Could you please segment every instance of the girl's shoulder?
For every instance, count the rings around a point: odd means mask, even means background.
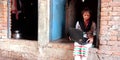
[[[93,20],[92,25],[91,27],[96,29],[96,24]]]

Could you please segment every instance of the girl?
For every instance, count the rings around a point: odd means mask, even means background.
[[[76,42],[74,42],[74,49],[73,53],[74,57],[74,60],[87,60],[89,48],[92,47],[93,39],[95,34],[96,26],[94,22],[90,19],[91,15],[91,13],[89,9],[85,8],[82,12],[82,18],[84,19],[77,21],[76,25],[76,29],[78,29],[82,31],[83,31],[83,38],[87,39],[86,43],[87,41],[88,43],[84,45],[79,44]]]

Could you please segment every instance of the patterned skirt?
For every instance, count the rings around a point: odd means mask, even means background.
[[[88,49],[93,45],[91,44],[81,45],[76,42],[74,44],[74,49],[73,54],[74,56],[87,57],[88,55]]]

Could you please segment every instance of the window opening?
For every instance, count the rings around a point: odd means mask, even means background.
[[[28,0],[30,1],[24,0],[13,0],[9,1],[11,2],[11,37],[13,38],[17,37],[13,35],[15,35],[15,31],[16,32],[19,34],[21,39],[36,40],[37,40],[38,34],[38,1],[36,0]]]

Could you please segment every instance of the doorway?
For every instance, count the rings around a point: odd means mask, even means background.
[[[100,14],[99,16],[100,12],[100,9],[99,11],[100,5],[100,0],[91,0],[93,1],[89,0],[67,0],[66,7],[66,26],[65,24],[66,28],[66,34],[68,32],[68,28],[73,27],[71,28],[75,28],[75,25],[78,20],[82,19],[82,17],[81,13],[84,8],[89,8],[91,12],[91,19],[96,23],[97,29],[96,28],[97,32],[96,34],[97,34],[94,39],[95,39],[94,42],[95,48],[97,44],[98,46],[98,41],[99,43],[98,38],[99,27],[99,23],[100,19],[99,21]]]
[[[78,19],[81,19],[80,15],[82,10],[86,7],[88,7],[92,12],[92,19],[97,25],[97,13],[98,9],[97,11],[98,7],[98,0],[91,0],[93,1],[87,0],[62,0],[58,1],[54,0],[51,0],[51,7],[50,5],[51,8],[51,12],[50,10],[51,14],[50,17],[51,19],[50,24],[51,22],[51,27],[50,25],[51,30],[51,34],[50,37],[51,35],[51,40],[56,40],[62,38],[63,35],[64,37],[66,32],[67,34],[67,29],[70,27],[75,27],[75,24]]]
[[[11,0],[11,37],[14,38],[13,35],[14,33],[15,35],[15,31],[19,31],[21,37],[19,38],[24,39],[33,40],[37,40],[38,36],[38,0],[28,0],[30,1],[26,0]]]

